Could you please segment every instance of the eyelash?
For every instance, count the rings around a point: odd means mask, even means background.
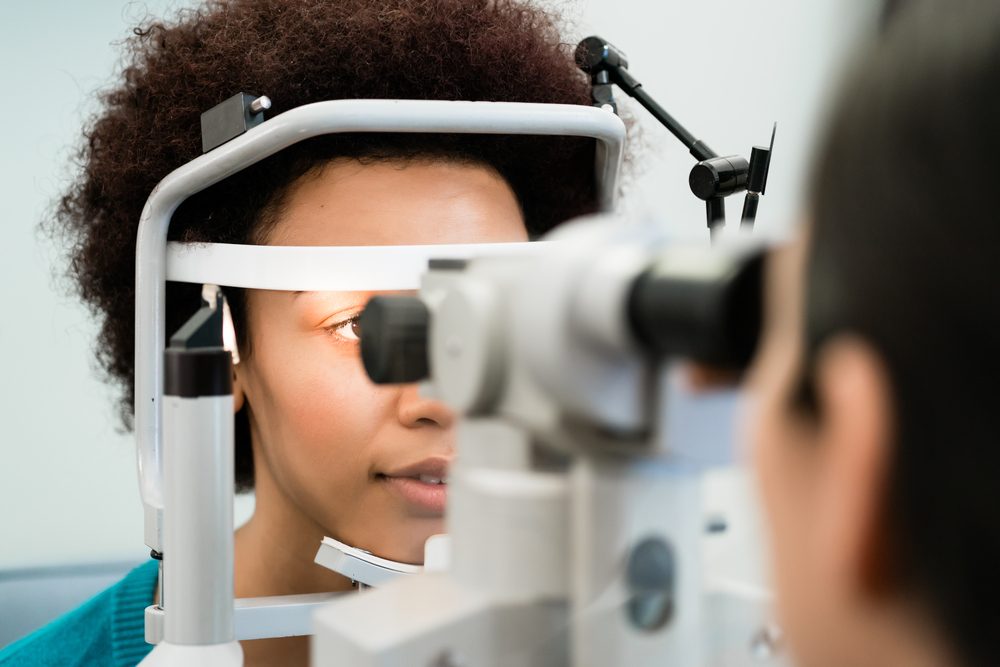
[[[346,327],[353,327],[358,321],[362,313],[358,313],[353,316],[344,320],[341,320],[323,328],[331,335],[335,335],[348,342],[352,343],[356,343],[359,341],[355,338],[350,338],[339,333],[340,330]]]

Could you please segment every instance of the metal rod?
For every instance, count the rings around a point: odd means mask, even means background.
[[[747,192],[745,199],[741,217],[741,228],[748,231],[753,229],[757,212],[760,195],[754,192]]]
[[[719,157],[708,145],[695,137],[664,109],[638,84],[634,87],[622,86],[623,90],[635,99],[688,148],[692,155],[699,161]]]
[[[725,201],[723,197],[715,197],[706,201],[706,217],[712,241],[714,241],[718,232],[725,226]]]

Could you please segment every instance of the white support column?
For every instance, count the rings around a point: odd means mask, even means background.
[[[700,485],[696,471],[677,468],[661,460],[586,456],[577,459],[571,472],[573,577],[570,603],[571,651],[573,667],[598,667],[610,665],[702,665],[702,602]],[[648,587],[651,579],[661,581],[669,578],[669,596],[656,596]],[[636,549],[645,542],[648,548],[641,555]]]
[[[233,405],[231,395],[191,398],[165,396],[165,438],[164,457],[165,483],[164,542],[164,607],[166,611],[164,638],[169,643],[195,645],[223,643],[234,640],[233,613],[234,585],[233,576],[233,498],[234,494]]]

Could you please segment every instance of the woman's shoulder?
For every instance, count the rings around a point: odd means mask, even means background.
[[[140,661],[152,647],[144,642],[144,608],[151,604],[157,578],[157,561],[150,561],[135,568],[120,581],[95,596],[83,604],[0,651],[0,667],[48,665],[84,666],[88,665],[131,666]]]

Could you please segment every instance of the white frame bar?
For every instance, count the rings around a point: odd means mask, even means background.
[[[380,246],[279,246],[172,242],[167,244],[166,280],[171,281],[254,289],[294,291],[363,291],[418,290],[431,259],[470,259],[487,256],[520,255],[539,251],[554,242],[533,242]]]
[[[313,635],[313,613],[340,596],[357,593],[353,591],[246,598],[234,599],[233,619],[236,641],[280,637]],[[159,644],[164,638],[165,613],[162,608],[152,605],[145,609],[145,642],[151,644]]]
[[[575,136],[594,138],[598,141],[595,166],[600,209],[609,211],[615,206],[626,132],[623,122],[610,111],[578,105],[421,100],[336,100],[305,105],[280,114],[227,143],[173,171],[154,188],[141,214],[136,249],[135,379],[135,429],[140,490],[145,512],[145,542],[151,548],[162,552],[163,469],[162,464],[162,408],[167,234],[172,216],[179,205],[190,196],[299,141],[322,135],[347,132],[387,132]]]

